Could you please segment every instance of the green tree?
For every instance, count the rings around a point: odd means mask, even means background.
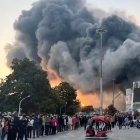
[[[135,119],[140,116],[140,112],[137,111],[139,110],[135,110],[134,113],[134,117]]]
[[[69,84],[65,82],[63,82],[61,83],[53,89],[56,97],[58,97],[58,106],[57,110],[60,114],[61,111],[61,113],[65,113],[69,115],[73,115],[74,114],[78,111],[79,111],[80,107],[80,103],[79,100],[76,99],[77,95],[76,90]]]
[[[11,67],[13,71],[10,75],[8,75],[4,81],[4,82],[1,83],[0,88],[1,92],[0,96],[0,100],[3,100],[5,97],[4,103],[3,101],[3,106],[0,106],[0,109],[6,111],[8,111],[17,110],[19,102],[21,99],[29,95],[32,97],[28,99],[22,103],[23,112],[43,112],[50,111],[52,99],[52,92],[50,84],[47,78],[47,73],[43,71],[42,70],[40,66],[36,65],[33,61],[30,61],[26,58],[22,60],[14,59]]]
[[[114,115],[117,111],[117,110],[112,104],[110,105],[105,109],[105,113],[110,115]]]

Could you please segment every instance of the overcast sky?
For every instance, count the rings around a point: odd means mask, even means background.
[[[6,66],[6,61],[5,57],[4,46],[8,43],[12,43],[14,40],[14,35],[13,24],[14,22],[20,14],[22,9],[28,9],[31,7],[31,3],[32,3],[38,0],[0,0],[0,19],[1,17],[0,24],[0,61],[1,59],[0,66],[0,78],[2,78],[8,74],[9,74],[9,71],[7,67]],[[100,8],[108,12],[111,10],[116,10],[123,11],[128,15],[135,16],[136,19],[139,23],[140,19],[140,0],[87,0],[88,3],[90,7],[93,7]]]

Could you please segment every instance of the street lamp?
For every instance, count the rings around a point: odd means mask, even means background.
[[[18,110],[19,108],[18,112],[18,116],[20,116],[21,112],[21,105],[24,100],[31,97],[30,96],[29,94],[28,96],[27,96],[20,100],[19,105],[19,106]]]
[[[65,116],[66,114],[67,102],[65,102]]]
[[[97,28],[96,32],[99,34],[100,34],[100,40],[101,38],[100,47],[100,115],[104,114],[103,113],[103,84],[102,71],[102,62],[103,54],[102,50],[103,46],[102,42],[103,38],[103,33],[104,33],[108,31],[102,27],[98,27],[100,28]]]

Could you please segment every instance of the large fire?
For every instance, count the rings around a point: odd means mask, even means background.
[[[48,74],[48,78],[50,82],[52,88],[53,87],[54,87],[60,84],[62,81],[54,71],[50,69],[47,70]]]
[[[86,106],[91,105],[95,108],[99,108],[100,104],[99,94],[97,93],[83,93],[82,91],[78,90],[77,91],[77,99],[79,99],[81,103],[85,105]],[[46,70],[48,74],[48,78],[52,87],[54,87],[58,85],[60,85],[58,84],[62,82],[62,81],[59,77],[53,70],[49,69]],[[108,91],[104,92],[104,108],[105,108],[112,103],[112,96],[111,92],[113,91]],[[120,109],[118,110],[123,110],[124,108],[124,98],[123,94],[119,96],[121,97],[115,100],[115,104],[116,108]],[[118,94],[120,93],[116,93],[116,95]]]

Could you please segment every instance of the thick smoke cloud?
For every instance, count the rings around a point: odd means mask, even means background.
[[[18,57],[16,58],[26,57],[39,63],[42,63],[44,66],[54,70],[62,79],[72,84],[77,88],[85,92],[90,92],[95,90],[99,88],[99,61],[100,43],[99,45],[100,38],[96,31],[96,30],[100,23],[100,17],[96,16],[97,9],[95,13],[87,8],[84,0],[41,0],[36,2],[31,9],[27,11],[23,11],[21,15],[18,19],[14,24],[14,28],[17,34],[16,37],[16,45],[9,50],[7,55],[8,65],[11,61],[11,58]],[[107,29],[107,33],[104,34],[103,39],[103,71],[104,85],[106,88],[109,87],[113,78],[119,84],[125,87],[140,76],[140,28],[129,22],[124,20],[118,16],[112,15],[103,19],[101,24]]]

